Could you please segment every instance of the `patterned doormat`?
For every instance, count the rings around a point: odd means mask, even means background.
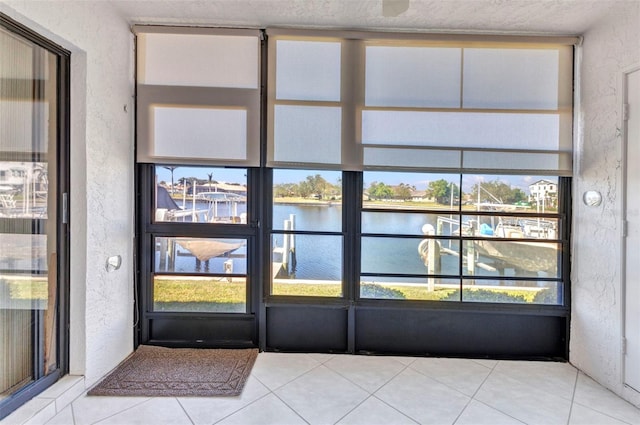
[[[114,396],[184,396],[235,396],[240,395],[258,354],[258,349],[196,349],[170,348],[141,345],[133,354],[126,359],[111,373],[89,391],[87,395]]]

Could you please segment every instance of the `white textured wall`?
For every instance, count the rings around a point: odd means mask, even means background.
[[[609,388],[637,404],[640,400],[633,393],[623,388],[622,320],[623,290],[621,273],[622,237],[621,231],[623,191],[622,167],[621,106],[623,101],[622,72],[640,64],[640,10],[638,2],[628,2],[626,11],[617,13],[598,23],[585,33],[582,53],[580,93],[578,129],[579,141],[575,163],[572,262],[572,318],[570,348],[570,359],[573,364]],[[585,190],[598,190],[603,194],[603,201],[601,207],[586,207],[580,199]]]
[[[11,1],[0,2],[0,11],[21,22],[72,52],[71,97],[71,305],[71,373],[84,374],[89,385],[110,370],[133,350],[133,209],[133,39],[127,23],[115,13],[109,4],[91,2]],[[121,254],[124,261],[120,270],[110,273],[105,270],[106,257]]]

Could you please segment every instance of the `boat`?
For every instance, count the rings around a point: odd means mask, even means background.
[[[494,228],[487,223],[478,224],[476,220],[460,223],[448,217],[439,217],[438,222],[447,223],[451,226],[458,225],[457,229],[453,228],[450,235],[461,235],[472,238],[475,254],[475,265],[489,271],[498,271],[502,274],[506,268],[513,268],[516,275],[529,275],[541,272],[557,277],[560,251],[558,249],[558,243],[551,241],[557,238],[557,232],[555,223],[547,220],[519,219],[512,218],[508,220],[500,217]],[[420,256],[426,264],[427,246],[425,242],[431,239],[424,239],[418,247]],[[438,253],[460,255],[459,251],[446,248],[440,248]]]
[[[547,241],[556,238],[556,230],[553,222],[542,220],[521,220],[508,222],[501,219],[491,233],[482,231],[482,225],[478,235],[486,238],[474,240],[474,246],[480,256],[492,259],[502,266],[515,268],[516,273],[523,272],[535,273],[542,272],[555,276],[557,272],[559,254],[557,243]],[[525,241],[516,241],[512,239],[528,239]],[[540,239],[540,241],[530,239]]]
[[[188,217],[190,222],[197,222],[201,216],[205,222],[224,222],[217,217],[217,202],[238,202],[234,199],[245,198],[240,195],[223,192],[203,192],[194,197],[194,208],[190,210],[181,209],[164,186],[156,185],[156,220],[175,222]],[[239,239],[193,238],[177,237],[171,242],[178,245],[199,261],[206,262],[213,258],[224,256],[228,256],[235,251],[246,245],[246,240]],[[195,210],[195,200],[204,200],[210,203],[207,210]],[[162,259],[169,252],[173,255],[175,249],[169,249],[165,246],[159,246]]]
[[[156,221],[171,222],[170,221],[220,223],[246,223],[246,213],[238,213],[238,204],[246,203],[246,196],[230,192],[219,191],[213,192],[201,192],[188,196],[191,203],[191,208],[185,208],[184,206],[187,196],[183,194],[183,205],[181,208],[171,196],[166,188],[160,185],[156,185]],[[227,206],[224,210],[228,214],[223,216],[219,214],[222,205]],[[206,208],[197,208],[197,204],[201,206],[206,204]]]
[[[199,260],[204,262],[216,257],[226,256],[240,248],[246,244],[244,240],[234,240],[204,239],[182,238],[176,238],[175,242],[190,253]]]

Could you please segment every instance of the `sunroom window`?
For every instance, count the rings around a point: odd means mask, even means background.
[[[346,228],[343,234],[358,248],[344,262],[356,261],[356,298],[563,305],[566,275],[567,229],[566,192],[572,165],[572,46],[554,42],[473,41],[452,37],[446,40],[361,33],[328,34],[318,31],[269,29],[269,73],[267,166],[300,170],[332,169],[362,173],[361,179],[344,181],[357,185],[357,199],[344,199],[346,216],[357,210],[354,229]]]
[[[260,63],[261,43],[258,31],[137,26],[138,90],[137,156],[143,192],[141,223],[145,273],[143,277],[143,317],[146,328],[152,332],[154,318],[163,319],[166,315],[213,314],[227,313],[246,314],[251,311],[249,270],[254,259],[251,250],[255,243],[255,230],[251,224],[256,218],[254,196],[255,187],[250,182],[253,171],[260,162]]]
[[[563,250],[567,248],[563,235],[566,219],[557,197],[558,177],[546,177],[544,181],[553,183],[548,186],[557,190],[537,191],[539,183],[530,176],[514,175],[451,175],[412,173],[365,172],[365,195],[362,211],[360,297],[365,298],[562,305],[563,301]]]
[[[342,233],[342,192],[341,173],[336,171],[290,170],[273,170],[273,210],[271,242],[272,261],[271,266],[271,295],[284,295],[330,297],[339,297],[343,295],[343,253],[344,237]]]

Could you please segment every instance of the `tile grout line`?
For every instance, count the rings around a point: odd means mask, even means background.
[[[145,403],[148,401],[152,400],[156,397],[150,397],[143,401],[142,401],[123,410],[118,411],[101,418],[96,421],[91,422],[91,425],[98,424],[98,423],[110,418],[114,416],[132,409]],[[91,397],[102,397],[100,396],[88,396]]]
[[[440,384],[445,386],[451,390],[456,392],[466,397],[471,399],[472,397],[466,394],[455,388],[444,382],[442,382],[435,377],[430,376],[421,371],[414,368],[410,368],[413,369],[411,370],[419,374]],[[486,381],[491,372],[485,378]],[[483,382],[484,384],[484,379]]]
[[[498,363],[496,362],[493,367],[489,368],[489,372],[478,386],[474,392],[470,397],[463,409],[458,414],[452,424],[455,425],[466,410],[468,408],[472,401],[478,401],[474,399],[477,393],[478,393],[489,377],[490,377]],[[431,378],[437,381],[444,385],[447,385],[434,378]],[[499,411],[503,414],[504,412]],[[473,363],[480,364],[475,362]]]
[[[299,417],[306,423],[309,424],[309,422],[303,417],[294,409],[282,399],[277,395],[275,391],[291,383],[314,370],[319,367],[324,365],[324,362],[320,362],[307,355],[309,354],[305,352],[305,355],[313,360],[318,363],[317,365],[299,375],[283,384],[273,389],[272,389],[263,382],[256,376],[251,374],[249,376],[254,378],[268,390],[268,393],[256,399],[239,409],[215,422],[214,423],[218,423],[235,414],[245,409],[251,405],[264,398],[271,394],[275,396],[279,400]]]
[[[339,422],[347,416],[368,400],[373,397],[382,402],[386,405],[395,410],[406,417],[408,417],[407,415],[384,402],[377,397],[374,397],[374,394],[394,379],[405,370],[410,366],[397,361],[398,360],[392,360],[403,366],[403,367],[389,379],[379,387],[375,391],[371,392],[342,374],[338,371],[335,370],[328,365],[325,365],[325,367],[342,377],[342,378],[355,385],[359,388],[368,393],[367,397],[359,403],[352,409],[347,412],[334,423]],[[412,420],[412,418],[408,418]]]
[[[489,378],[494,372],[501,373],[495,370],[501,360],[498,360],[493,367],[489,368],[490,372],[489,373],[478,387],[472,396],[469,402],[465,407],[457,418],[454,422],[454,425],[458,420],[460,416],[467,408],[471,401],[475,401],[508,417],[516,421],[526,425],[526,423],[515,417],[493,406],[491,406],[484,402],[475,398],[478,393],[483,386]]]
[[[573,407],[573,404],[592,410],[597,413],[607,417],[615,420],[624,424],[631,425],[638,425],[623,419],[619,418],[611,415],[596,408],[589,406],[587,406],[579,402],[574,402],[576,403],[572,403],[572,406],[571,411]],[[622,399],[625,401],[627,400]]]
[[[273,391],[274,396],[276,397],[289,408],[297,414],[304,422],[309,423],[301,414],[275,393],[276,390],[282,388],[286,385],[295,381],[315,370],[320,367],[323,366],[330,371],[334,373],[351,383],[355,385],[367,393],[371,396],[371,393],[340,374],[339,372],[335,371],[331,368],[329,366],[325,365],[326,361],[324,362],[318,362],[319,364],[311,369],[307,371],[283,385],[279,387]],[[345,415],[345,416],[353,411],[351,408]],[[344,416],[341,416],[336,423],[340,421]],[[318,360],[311,358],[316,361]],[[362,402],[357,405],[359,406]],[[368,398],[366,396],[365,400]]]
[[[575,401],[575,396],[577,388],[579,375],[579,372],[576,368],[576,374],[575,378],[574,383],[571,400],[571,403],[568,416],[567,419],[567,425],[569,425],[571,420],[574,405]]]
[[[284,400],[280,397],[274,392],[273,391],[273,395],[279,400],[292,411],[299,417],[307,424],[310,424],[310,422],[305,419],[298,411],[291,406]]]
[[[351,383],[355,385],[359,388],[366,392],[370,395],[372,395],[396,377],[405,370],[408,366],[396,361],[396,362],[404,367],[396,373],[389,379],[379,387],[372,392],[362,386],[356,382],[352,381],[349,377],[345,376],[338,371],[325,364],[323,365],[330,370]]]
[[[270,394],[272,394],[272,391],[265,386],[265,388],[267,388],[268,392],[262,396],[261,396],[250,402],[238,409],[219,419],[213,422],[212,425],[214,425],[223,421],[237,413],[238,413],[266,397]]]
[[[589,406],[583,404],[578,401],[575,401],[575,392],[578,387],[578,382],[581,372],[584,376],[589,377],[589,375],[583,374],[580,370],[576,368],[577,373],[576,378],[576,384],[573,397],[571,401],[571,412],[573,412],[573,405],[576,404],[579,406],[586,407],[586,408],[620,422],[631,425],[635,425],[634,424],[623,419],[618,418],[614,416],[612,416],[608,413],[596,408]],[[617,397],[620,398],[620,397],[607,388],[602,387],[606,390],[610,392]],[[624,401],[628,403],[637,409],[639,408],[630,403],[626,400],[622,399]]]
[[[187,417],[191,423],[192,425],[196,425],[194,421],[186,410],[185,408],[180,401],[179,397],[174,397],[174,398],[180,407]]]
[[[370,395],[367,399],[372,397],[376,399],[397,412],[413,421],[417,424],[421,423],[420,422],[393,406],[376,396],[376,393],[386,386],[394,379],[410,367],[416,360],[415,357],[414,360],[406,365],[400,362],[404,367],[390,379]]]
[[[319,367],[324,365],[324,364],[312,358],[310,358],[319,364],[313,366],[312,368],[306,371],[305,371],[301,374],[282,384],[277,387],[272,389],[258,378],[254,376],[258,381],[268,389],[273,392],[283,387],[296,380],[314,370]],[[252,376],[251,373],[250,376]]]
[[[71,410],[73,425],[76,425],[76,415],[75,410],[73,404],[73,400],[69,405],[69,406]]]

